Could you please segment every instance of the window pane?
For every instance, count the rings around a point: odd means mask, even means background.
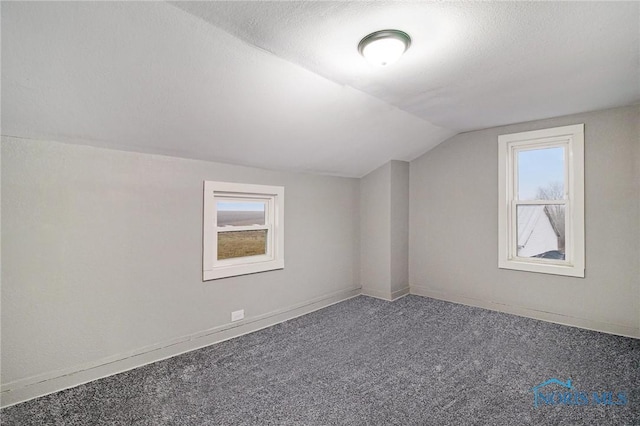
[[[564,198],[565,177],[564,168],[564,147],[554,147],[552,148],[538,149],[522,151],[517,152],[518,168],[518,199],[523,200],[533,200],[537,199],[546,200],[558,200]]]
[[[565,205],[517,205],[517,256],[522,257],[532,257],[565,260]]]
[[[217,226],[238,226],[261,225],[265,225],[265,209],[266,203],[263,201],[216,201],[217,217]]]
[[[249,231],[240,231],[218,232],[218,260],[241,257],[261,255],[266,254],[267,230],[253,230]]]

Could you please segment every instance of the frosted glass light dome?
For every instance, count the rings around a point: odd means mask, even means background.
[[[410,35],[398,30],[381,30],[368,35],[361,40],[358,46],[358,50],[365,59],[373,65],[378,66],[386,66],[396,62],[409,47],[411,43]]]

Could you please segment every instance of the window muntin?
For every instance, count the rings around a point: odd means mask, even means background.
[[[271,186],[240,184],[206,181],[204,194],[205,214],[204,220],[203,275],[204,280],[220,278],[284,268],[284,188]]]
[[[584,277],[584,217],[583,124],[558,128],[499,136],[500,169],[499,174],[500,185],[499,226],[499,267],[503,268]]]

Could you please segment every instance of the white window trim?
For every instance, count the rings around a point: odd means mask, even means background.
[[[584,277],[585,270],[584,209],[584,124],[573,125],[541,130],[502,135],[498,137],[499,151],[499,206],[498,210],[499,242],[498,268],[577,277]],[[566,229],[565,229],[567,258],[563,261],[548,259],[526,258],[516,256],[517,234],[516,214],[517,198],[517,151],[524,149],[538,149],[555,146],[565,146],[565,195],[563,200],[557,202],[543,201],[528,201],[523,204],[565,204]]]
[[[280,269],[284,269],[284,187],[211,181],[204,181],[203,252],[203,281]],[[266,255],[242,257],[221,260],[217,260],[217,238],[219,232],[254,230],[267,230],[267,246]],[[265,214],[265,225],[222,227],[217,227],[217,219],[216,200],[256,200],[265,201],[266,205]]]

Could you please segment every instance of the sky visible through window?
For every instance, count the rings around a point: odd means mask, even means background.
[[[522,151],[518,151],[518,195],[520,200],[536,200],[539,188],[546,188],[555,183],[560,184],[564,187],[564,147],[554,147],[552,148],[538,149]]]
[[[240,202],[224,201],[217,201],[217,211],[247,211],[264,212],[265,208],[265,203],[260,201],[252,202],[244,201]]]

